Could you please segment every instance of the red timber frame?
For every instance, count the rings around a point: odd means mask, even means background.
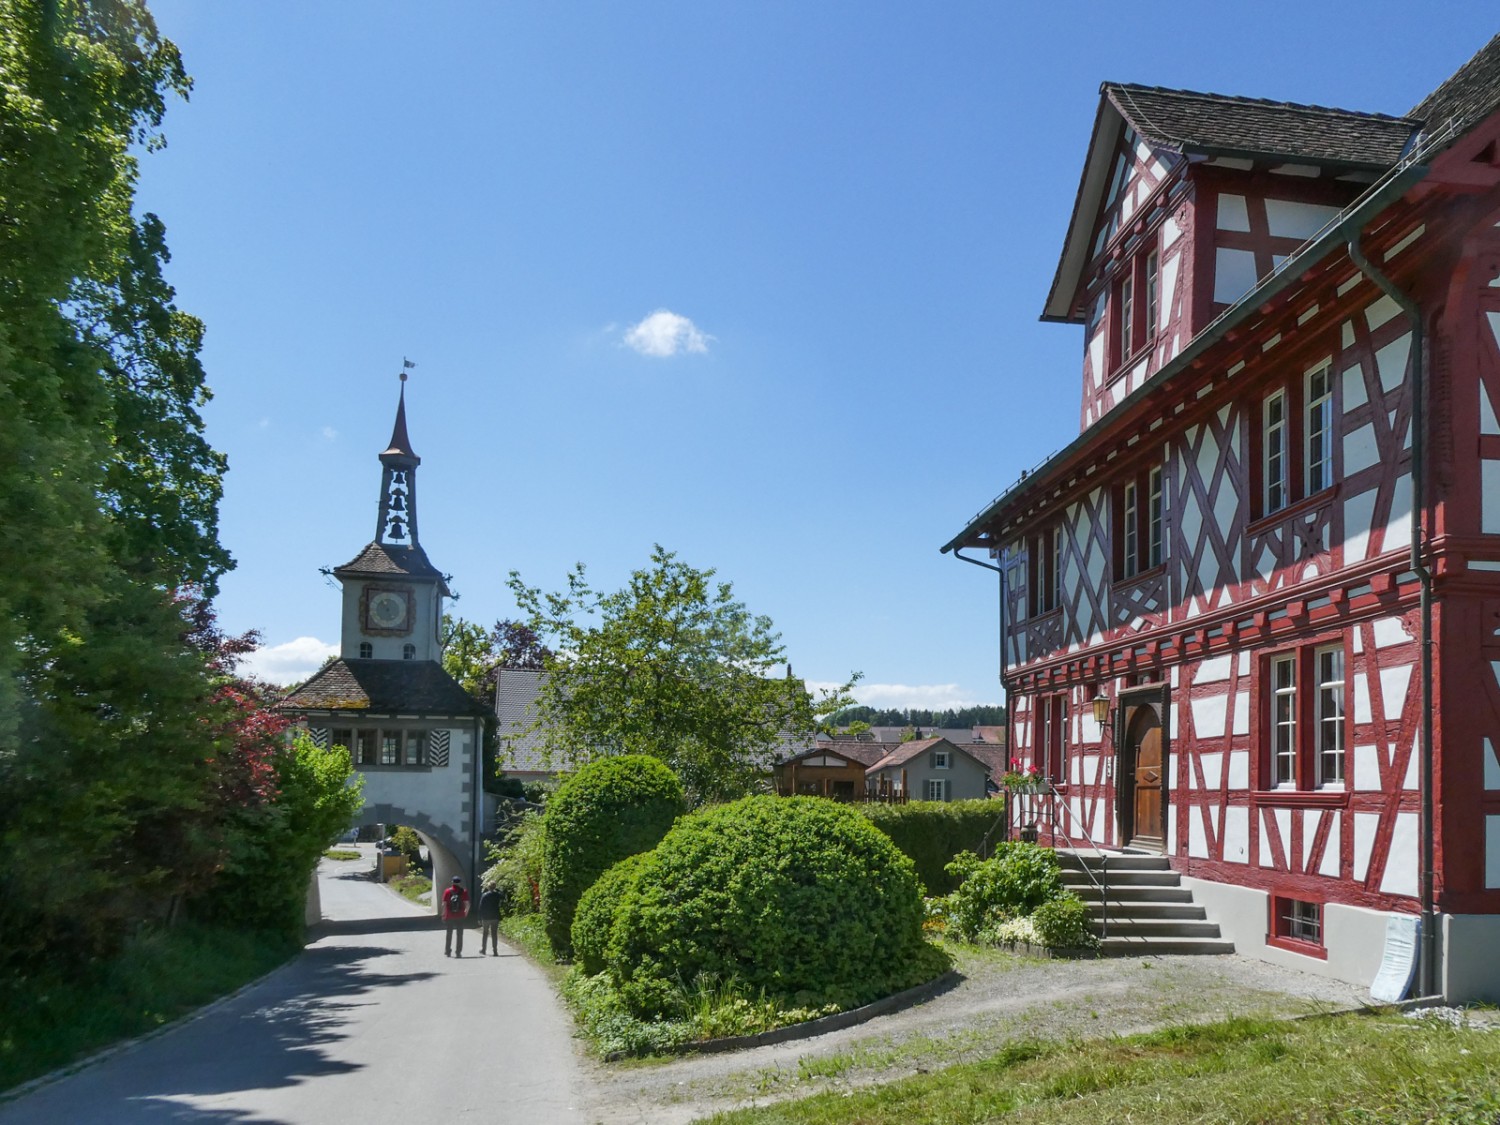
[[[1119,761],[1129,708],[1142,692],[1161,692],[1170,784],[1167,853],[1185,874],[1266,890],[1275,899],[1416,912],[1417,748],[1420,717],[1417,585],[1409,570],[1410,323],[1336,252],[1208,348],[1174,380],[1094,425],[1095,441],[1035,476],[1027,491],[993,514],[986,534],[1012,564],[1024,563],[1025,543],[1041,527],[1061,526],[1064,583],[1051,613],[1027,616],[1026,566],[1012,565],[1006,596],[1005,685],[1014,716],[1013,754],[1032,760],[1034,700],[1066,692],[1075,783],[1068,787],[1059,838],[1083,843],[1078,823],[1099,843],[1120,844]],[[1500,161],[1489,161],[1496,175],[1472,186],[1463,168],[1451,175],[1463,190],[1414,192],[1366,228],[1365,248],[1429,316],[1429,506],[1420,514],[1438,587],[1434,611],[1437,906],[1444,913],[1500,913],[1500,889],[1486,886],[1485,822],[1500,815],[1500,789],[1485,789],[1487,747],[1500,754],[1500,527],[1486,530],[1480,465],[1500,462],[1500,432],[1481,432],[1480,393],[1500,407],[1500,272]],[[1269,719],[1265,653],[1338,643],[1344,652],[1345,784],[1272,788],[1262,785]],[[1260,403],[1275,386],[1291,387],[1324,358],[1332,359],[1335,429],[1333,485],[1258,519],[1251,516]],[[1168,498],[1168,562],[1160,571],[1114,581],[1111,508],[1117,484],[1159,461]],[[1194,305],[1200,309],[1212,274],[1212,239],[1195,244]],[[1114,701],[1112,724],[1093,731],[1088,702],[1100,691]],[[1232,180],[1218,171],[1200,175],[1198,207]],[[1182,228],[1211,233],[1213,221],[1189,213]],[[1337,200],[1339,189],[1309,184],[1307,194]]]

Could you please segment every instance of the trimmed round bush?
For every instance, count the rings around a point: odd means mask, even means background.
[[[653,848],[684,809],[683,789],[677,776],[660,760],[646,755],[624,755],[591,762],[565,781],[548,800],[543,821],[544,838],[540,884],[540,903],[547,937],[559,958],[571,955],[571,928],[578,900],[602,873],[624,858]]]
[[[734,983],[794,1007],[854,1006],[926,980],[941,972],[942,955],[922,941],[923,905],[914,866],[887,837],[851,808],[819,798],[754,796],[682,817],[642,864],[633,888],[620,905],[606,954],[607,968],[627,1008],[643,1019],[680,1015],[684,995],[705,981]]]
[[[633,888],[638,874],[649,853],[640,853],[622,860],[611,867],[586,890],[578,902],[571,929],[571,940],[575,960],[590,977],[604,971],[606,948],[617,913],[627,892]]]

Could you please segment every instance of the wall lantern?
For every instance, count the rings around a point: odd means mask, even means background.
[[[1092,711],[1095,722],[1102,728],[1106,726],[1108,720],[1110,708],[1110,701],[1108,697],[1101,693],[1091,701]]]

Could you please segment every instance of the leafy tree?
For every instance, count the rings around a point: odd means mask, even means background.
[[[212,920],[292,933],[300,932],[306,890],[323,850],[352,823],[363,804],[363,778],[354,770],[348,749],[341,746],[320,747],[301,731],[275,756],[276,799],[273,804],[248,812],[238,834],[238,847],[209,891],[196,905],[197,912]]]
[[[752,615],[726,582],[714,582],[716,570],[697,570],[657,544],[647,567],[634,571],[623,589],[607,594],[593,589],[580,562],[568,576],[566,590],[552,594],[527,586],[515,571],[508,582],[530,629],[550,643],[555,653],[543,661],[548,674],[538,698],[536,727],[544,752],[576,759],[638,753],[660,757],[680,776],[692,803],[742,796],[762,784],[783,733],[811,735],[821,715],[848,704],[847,686],[815,703],[798,680],[777,673],[786,656],[769,617]]]
[[[498,668],[542,669],[552,654],[533,630],[524,624],[509,620],[498,620],[488,632],[476,623],[451,615],[444,615],[442,632],[443,662],[445,668],[471,696],[492,710],[494,703],[494,674]]]

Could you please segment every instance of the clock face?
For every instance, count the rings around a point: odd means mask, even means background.
[[[371,593],[368,603],[368,616],[370,625],[383,629],[399,629],[405,627],[408,610],[408,603],[406,597],[399,593],[384,591]]]

